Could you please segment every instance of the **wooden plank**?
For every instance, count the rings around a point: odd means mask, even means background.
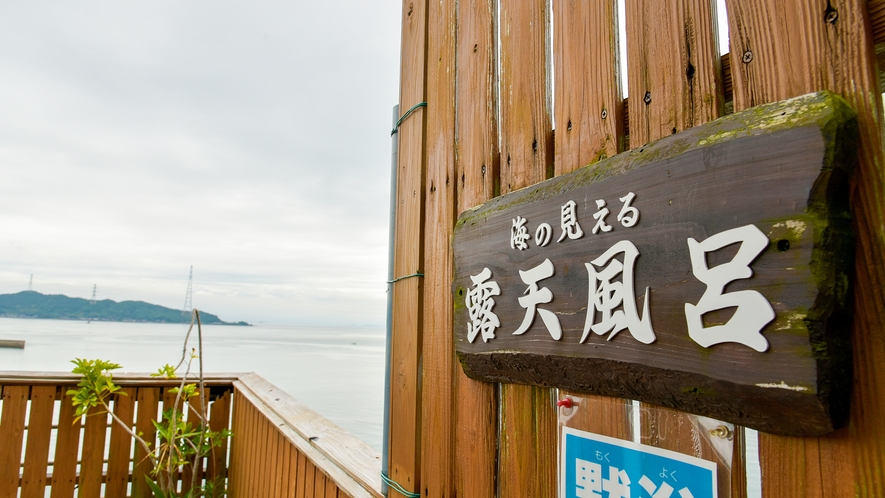
[[[455,314],[455,347],[468,373],[476,379],[550,386],[607,395],[634,395],[645,401],[784,434],[824,434],[844,421],[844,399],[833,399],[833,391],[847,395],[847,347],[837,338],[843,335],[847,288],[836,293],[828,278],[847,283],[853,252],[847,227],[848,176],[853,165],[853,112],[834,94],[816,94],[727,117],[586,168],[498,198],[461,216],[454,236],[456,269],[453,292],[462,301]],[[753,271],[728,286],[757,301],[743,301],[736,314],[719,318],[723,330],[693,324],[688,308],[708,298],[710,286],[690,252],[693,242],[743,231],[758,237],[746,266]],[[627,227],[613,219],[608,233],[587,233],[578,238],[543,246],[532,240],[524,251],[511,246],[512,221],[522,214],[531,234],[541,221],[559,224],[560,208],[578,198],[577,217],[588,219],[598,209],[594,199],[616,199],[635,190],[636,225]],[[596,258],[626,244],[635,252],[623,262],[624,311],[609,315],[606,307],[622,305],[595,297],[610,290],[601,277],[587,275],[590,262],[602,268],[609,263]],[[479,286],[476,275],[486,275],[497,290],[490,324],[480,340],[475,333],[479,319],[469,316]],[[524,269],[550,268],[533,294],[549,293],[536,310],[522,302],[528,281]],[[725,264],[736,256],[707,252],[712,265]],[[770,313],[756,324],[745,316],[763,316],[759,307]],[[738,320],[744,326],[739,334],[727,336]],[[543,320],[530,321],[536,313],[551,313]],[[818,271],[832,272],[823,282]],[[828,351],[826,358],[814,353],[822,348]],[[710,315],[720,308],[713,306],[704,311]],[[773,389],[783,383],[794,389]]]
[[[314,498],[325,498],[326,477],[321,471],[317,471],[315,475],[314,492]]]
[[[623,105],[620,87],[619,46],[617,18],[617,2],[613,0],[594,2],[567,0],[553,3],[554,30],[553,37],[555,123],[556,127],[554,162],[556,175],[560,175],[605,158],[614,156],[623,149]]]
[[[97,498],[101,496],[101,486],[103,479],[103,467],[105,444],[108,422],[108,413],[98,407],[93,409],[85,419],[81,462],[78,483],[78,497],[89,498]]]
[[[231,420],[231,429],[235,436],[230,441],[230,463],[238,462],[236,466],[230,466],[228,473],[228,482],[227,484],[229,492],[232,496],[241,496],[239,485],[241,479],[240,474],[241,470],[245,467],[246,461],[244,457],[243,450],[245,431],[243,416],[242,396],[238,393],[234,393]],[[240,437],[235,437],[238,433]]]
[[[162,423],[166,414],[166,412],[174,407],[179,414],[184,409],[183,404],[180,400],[176,403],[178,396],[177,392],[172,392],[173,387],[166,386],[162,391],[162,414],[158,420]],[[172,489],[178,490],[180,485],[182,484],[182,473],[181,468],[177,468],[177,469],[167,474]],[[160,440],[158,435],[158,444],[162,445],[164,442]],[[175,388],[179,387],[181,381],[178,379],[178,384],[174,386]]]
[[[452,272],[451,233],[455,219],[455,135],[455,60],[456,0],[428,1],[427,82],[427,148],[425,192],[425,226],[433,228],[424,233],[424,284],[422,356],[420,447],[422,475],[420,481],[425,496],[451,496],[454,492],[454,417],[453,408],[454,378],[453,345],[449,339],[452,309],[451,295],[448,291]]]
[[[231,404],[231,390],[227,390],[211,404],[209,426],[211,431],[216,432],[220,432],[224,429],[230,428]],[[227,448],[229,444],[229,439],[225,438],[220,447],[213,447],[208,458],[207,471],[207,479],[210,481],[223,480],[227,473]]]
[[[504,1],[499,2],[500,64],[501,154],[500,176],[501,194],[540,182],[553,174],[553,140],[548,83],[547,42],[550,25],[548,1],[540,0],[520,2]],[[501,385],[498,477],[498,495],[502,497],[519,496],[553,496],[556,491],[556,428],[555,393],[548,389],[519,385]]]
[[[303,498],[306,496],[305,492],[307,477],[307,468],[309,463],[305,455],[299,451],[298,456],[298,478],[296,482],[296,489],[295,498]]]
[[[21,466],[25,420],[30,388],[26,386],[11,386],[7,385],[2,387],[2,413],[0,413],[0,441],[7,450],[0,453],[0,496],[17,496],[19,483],[19,473]]]
[[[649,142],[719,117],[722,113],[723,100],[714,8],[709,0],[692,0],[681,2],[663,2],[652,0],[634,0],[626,3],[628,83],[631,98],[630,119],[630,148],[637,148]]]
[[[851,335],[853,354],[853,383],[849,424],[847,428],[825,437],[803,440],[760,434],[760,459],[764,476],[763,493],[770,496],[853,496],[877,496],[885,494],[885,428],[881,422],[885,414],[885,383],[880,382],[885,370],[885,279],[881,263],[885,257],[885,200],[885,179],[881,129],[882,106],[875,62],[874,38],[865,1],[727,1],[732,62],[735,91],[735,110],[824,88],[841,94],[857,111],[859,127],[858,167],[853,180],[852,203],[857,249],[853,329]],[[805,481],[806,470],[819,463],[829,474],[840,478]]]
[[[243,376],[242,381],[236,384],[243,394],[254,398],[256,403],[260,404],[264,416],[276,416],[285,421],[286,425],[304,440],[310,441],[311,447],[328,459],[367,489],[376,490],[380,489],[380,455],[363,441],[338,427],[286,393],[255,374]],[[322,468],[327,474],[335,476],[332,468]]]
[[[425,125],[425,111],[420,107],[402,123],[398,130],[398,157],[399,169],[397,173],[394,270],[396,282],[391,285],[393,296],[390,353],[390,387],[389,427],[394,429],[389,431],[387,474],[409,491],[419,490],[421,415],[420,408],[421,394],[419,361],[422,344],[423,278],[417,275],[423,272],[423,233]],[[427,8],[426,1],[404,2],[402,14],[402,41],[400,95],[399,110],[403,112],[426,100],[425,72],[426,68]]]
[[[156,448],[156,429],[152,422],[157,419],[160,396],[160,389],[156,387],[141,387],[137,389],[136,399],[137,403],[136,414],[135,432],[148,442],[152,451]],[[135,444],[132,480],[132,498],[147,498],[152,495],[146,481],[145,476],[151,477],[150,472],[152,468],[152,464],[141,444]]]
[[[112,423],[109,449],[105,496],[123,496],[127,494],[130,475],[133,438],[117,421]],[[134,427],[134,411],[137,392],[136,388],[123,388],[114,398],[113,406],[114,414],[131,429]]]
[[[558,418],[560,427],[567,427],[615,438],[627,440],[632,440],[632,435],[630,417],[632,410],[632,401],[625,399],[587,395],[560,390],[559,395],[560,400],[570,399],[572,407],[563,406],[558,408]]]
[[[183,466],[178,474],[180,481],[179,489],[183,493],[191,489],[195,486],[198,488],[202,486],[204,475],[203,465],[206,458],[202,458],[195,462]],[[197,395],[191,398],[187,403],[187,408],[181,408],[186,410],[186,420],[192,427],[197,428],[203,423],[202,404],[202,393],[197,392]],[[208,419],[208,412],[204,418]],[[207,413],[209,409],[207,405]]]
[[[30,402],[30,412],[28,424],[24,468],[21,485],[21,498],[44,498],[47,483],[48,461],[50,441],[52,430],[52,422],[57,390],[56,386],[36,386],[31,389]]]
[[[68,373],[54,372],[10,371],[1,371],[0,376],[0,385],[69,385],[74,386],[80,380],[80,376]],[[149,374],[125,373],[115,373],[113,377],[115,384],[122,387],[137,387],[141,386],[156,387],[173,387],[179,384],[180,380],[151,377]],[[244,374],[238,373],[212,373],[205,375],[205,385],[212,387],[217,386],[228,387]]]
[[[615,1],[587,2],[569,0],[554,3],[553,12],[555,29],[553,35],[555,121],[559,130],[555,135],[555,175],[560,175],[605,158],[614,156],[624,148],[624,108],[621,93],[617,7]],[[581,394],[581,406],[565,425],[588,432],[626,439],[630,438],[630,423],[625,402],[621,399]],[[561,391],[561,397],[576,396],[566,391]]]
[[[497,70],[497,37],[495,29],[496,0],[460,0],[458,4],[458,18],[456,72],[458,80],[456,99],[457,106],[456,119],[457,158],[455,168],[457,213],[494,197],[499,180]],[[490,497],[495,495],[497,443],[497,398],[495,385],[476,381],[466,377],[461,369],[456,366],[454,376],[455,401],[454,440],[453,454],[457,456],[454,470],[455,492],[452,496]]]
[[[259,377],[255,374],[244,377],[244,382],[235,382],[235,387],[250,402],[259,408],[258,413],[286,437],[287,441],[307,456],[311,463],[336,481],[339,487],[353,496],[380,496],[380,456],[359,439],[345,432]],[[253,388],[261,392],[260,397]]]
[[[75,423],[75,409],[72,403],[72,396],[65,394],[60,403],[56,447],[53,466],[53,474],[51,484],[51,498],[72,498],[77,481],[76,471],[79,455],[79,446],[81,434],[82,418]],[[75,389],[72,385],[62,385],[60,389],[62,393],[66,393],[69,389]]]
[[[280,487],[276,490],[277,496],[286,497],[291,496],[292,492],[290,492],[289,487],[292,477],[291,472],[292,469],[290,460],[291,446],[285,443],[285,439],[280,433],[278,436],[278,459],[281,471],[280,472]]]
[[[308,460],[306,465],[304,494],[305,498],[314,498],[315,494],[315,489],[314,491],[316,475],[317,471],[313,463]]]
[[[633,97],[630,112],[630,148],[642,148],[647,143],[722,116],[724,100],[721,78],[721,67],[717,44],[715,4],[707,0],[695,0],[684,2],[655,2],[651,0],[628,2],[626,10],[629,94]],[[640,425],[643,443],[676,451],[687,449],[695,434],[690,416],[643,405]],[[667,440],[660,438],[661,434],[667,434]]]
[[[326,487],[325,491],[324,498],[337,498],[338,494],[338,489],[334,481],[334,480],[326,478]]]

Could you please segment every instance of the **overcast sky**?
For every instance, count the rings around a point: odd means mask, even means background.
[[[383,325],[385,316],[391,111],[398,98],[400,1],[325,0],[318,2],[237,1],[57,2],[6,0],[0,3],[0,294],[26,290],[32,273],[34,291],[89,298],[96,283],[99,299],[141,300],[179,309],[184,304],[189,266],[194,265],[193,305],[230,321],[340,325]]]

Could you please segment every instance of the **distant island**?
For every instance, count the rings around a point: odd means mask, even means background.
[[[192,317],[188,313],[140,301],[126,301],[118,302],[110,300],[92,301],[86,299],[69,297],[62,295],[47,295],[33,291],[23,291],[13,294],[0,294],[0,317],[17,318],[27,318],[129,322],[168,323],[190,323]],[[224,322],[215,315],[200,311],[201,324],[250,326],[245,322]]]

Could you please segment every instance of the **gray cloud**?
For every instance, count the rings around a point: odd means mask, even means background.
[[[398,97],[399,2],[328,1],[324,2],[100,2],[52,3],[17,1],[0,2],[0,244],[0,293],[22,290],[33,272],[36,290],[88,297],[95,282],[102,298],[146,300],[173,307],[182,305],[189,264],[195,265],[195,304],[226,319],[315,324],[382,324],[386,268],[390,109]]]

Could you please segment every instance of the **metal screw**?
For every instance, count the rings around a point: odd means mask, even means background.
[[[486,172],[486,166],[484,165],[482,165],[481,169],[481,173],[483,176]]]
[[[753,56],[752,52],[748,50],[744,53],[742,57],[742,61],[744,64],[748,64],[753,60]]]
[[[838,11],[829,7],[828,8],[825,13],[825,21],[828,23],[833,24],[837,21],[838,17]]]
[[[731,429],[724,425],[719,425],[719,426],[709,431],[710,435],[716,437],[732,440],[733,438],[733,433]]]
[[[651,95],[650,91],[647,91],[644,96],[644,99],[643,99],[646,105],[649,105],[651,102]]]
[[[605,120],[607,117],[607,110],[605,109],[603,109],[601,113],[601,119]]]

